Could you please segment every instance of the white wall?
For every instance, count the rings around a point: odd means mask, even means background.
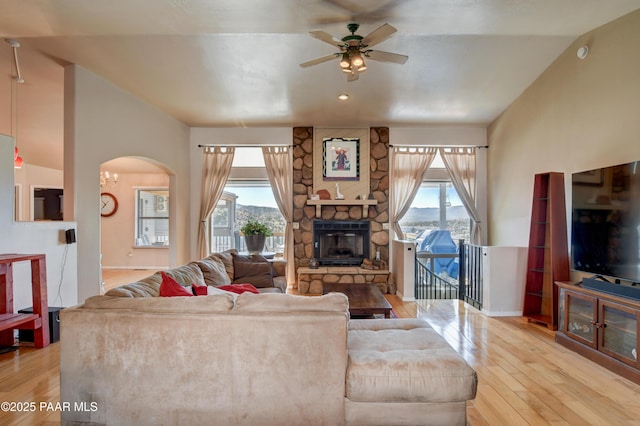
[[[486,133],[486,128],[482,127],[460,126],[434,126],[430,127],[390,127],[390,143],[393,145],[424,145],[445,146],[449,145],[454,146],[458,145],[469,146],[484,146],[487,144]]]
[[[189,211],[191,194],[190,181],[189,127],[90,72],[76,65],[70,65],[65,68],[65,175],[64,179],[65,203],[64,212],[73,212],[73,217],[78,223],[78,298],[81,302],[88,297],[99,294],[101,278],[100,263],[101,237],[100,233],[99,186],[99,170],[102,163],[118,157],[138,157],[163,165],[170,177],[170,213],[171,217],[170,234],[176,236],[169,249],[169,266],[176,266],[189,261],[190,233],[191,226]]]
[[[489,152],[489,190],[490,244],[504,246],[528,246],[534,174],[552,171],[564,173],[567,201],[567,221],[571,207],[571,173],[600,167],[640,160],[640,79],[640,56],[637,51],[640,40],[640,14],[639,10],[580,37],[488,128]],[[585,43],[590,45],[589,55],[583,60],[577,59],[576,50]]]
[[[77,295],[77,244],[65,244],[65,229],[77,228],[77,223],[68,221],[42,222],[14,222],[14,179],[13,156],[14,140],[8,136],[0,135],[0,253],[44,253],[46,257],[47,292],[49,306],[73,306],[78,302]],[[21,262],[14,265],[14,311],[32,306],[31,293],[31,272],[29,262]]]

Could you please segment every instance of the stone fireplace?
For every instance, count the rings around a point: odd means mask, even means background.
[[[320,265],[327,266],[340,266],[349,265],[358,266],[362,264],[363,260],[369,258],[370,234],[370,225],[368,220],[359,220],[355,221],[347,220],[324,220],[321,219],[313,221],[313,240],[314,256]]]
[[[359,190],[354,194],[349,194],[348,183],[341,184],[341,189],[348,199],[335,205],[311,206],[308,202],[314,191],[314,127],[294,127],[293,132],[293,179],[294,201],[293,220],[297,227],[294,231],[294,259],[298,280],[296,286],[302,294],[322,292],[322,280],[326,282],[376,282],[386,293],[388,271],[365,271],[357,265],[349,265],[321,266],[320,270],[308,270],[309,260],[317,256],[314,252],[314,224],[315,220],[336,221],[366,221],[369,225],[368,251],[364,251],[365,257],[372,259],[378,251],[382,261],[389,262],[389,232],[385,227],[389,221],[389,162],[388,158],[389,146],[389,129],[384,127],[373,127],[369,129],[368,154],[369,183],[368,190]],[[358,194],[362,197],[367,191],[375,203],[350,203]],[[333,197],[333,182],[328,188]],[[387,290],[395,294],[395,287]],[[333,271],[332,268],[340,269],[340,272]]]

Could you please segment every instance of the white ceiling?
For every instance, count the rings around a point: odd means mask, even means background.
[[[19,86],[19,122],[11,126],[9,101],[0,105],[0,131],[13,134],[13,128],[18,127],[18,143],[27,163],[62,169],[62,65],[75,62],[191,126],[367,126],[487,125],[530,85],[578,36],[640,7],[638,0],[287,0],[120,0],[98,1],[76,0],[0,0],[0,34],[19,41],[20,68],[26,83]],[[401,65],[368,61],[368,69],[357,81],[348,83],[335,60],[302,70],[297,64],[336,52],[335,48],[309,36],[310,30],[322,30],[339,38],[349,34],[345,25],[353,20],[362,24],[358,33],[364,36],[385,22],[397,28],[399,32],[373,49],[409,55],[408,63]],[[0,47],[0,69],[9,71],[12,58],[9,44]],[[11,98],[11,80],[3,79],[0,96]],[[343,91],[352,95],[350,100],[338,103],[336,96]]]

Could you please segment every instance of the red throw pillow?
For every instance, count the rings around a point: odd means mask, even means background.
[[[199,286],[194,284],[192,287],[194,295],[197,296],[204,296],[208,295],[208,286]]]
[[[193,294],[191,293],[176,281],[172,278],[163,272],[161,272],[162,280],[159,291],[159,295],[162,297],[187,296],[193,296]]]
[[[235,284],[225,285],[217,287],[218,289],[228,291],[239,294],[246,292],[252,292],[250,293],[260,294],[257,288],[251,284],[244,283],[242,284]]]

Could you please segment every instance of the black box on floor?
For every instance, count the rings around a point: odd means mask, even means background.
[[[58,342],[60,338],[60,318],[59,318],[61,307],[49,307],[49,323],[50,343]],[[34,340],[33,330],[25,330],[21,329],[19,332],[19,340],[26,342],[33,342]],[[30,307],[17,311],[20,313],[25,313],[32,314],[34,309]]]

